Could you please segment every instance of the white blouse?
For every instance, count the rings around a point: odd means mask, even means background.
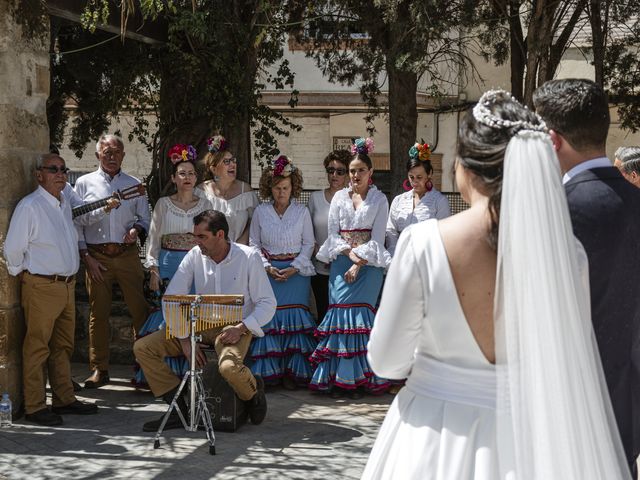
[[[152,219],[149,231],[146,260],[144,265],[148,268],[154,266],[158,266],[158,258],[161,247],[161,240],[163,235],[189,233],[193,232],[194,227],[193,222],[193,218],[200,213],[213,207],[208,199],[203,195],[194,194],[198,199],[198,203],[193,207],[186,211],[181,209],[172,202],[168,196],[161,197],[157,202],[154,208]]]
[[[371,230],[371,240],[351,250],[358,256],[367,261],[369,265],[377,267],[388,268],[391,261],[391,255],[384,247],[385,231],[388,213],[388,202],[386,196],[374,186],[370,186],[365,199],[356,210],[350,196],[351,188],[346,188],[336,193],[330,205],[328,223],[328,237],[316,255],[317,260],[328,263],[336,259],[342,251],[351,248],[348,242],[344,240],[340,234],[340,230]]]
[[[321,245],[325,242],[328,236],[328,220],[330,205],[323,190],[313,192],[310,197],[308,205],[312,221],[316,244]],[[329,265],[314,258],[313,263],[318,274],[325,275],[329,275]]]
[[[264,251],[271,255],[291,254],[298,253],[297,257],[292,261],[291,266],[297,269],[302,276],[315,276],[315,270],[311,260],[315,242],[310,214],[306,207],[292,200],[289,206],[282,217],[277,214],[272,203],[262,203],[255,209],[250,228],[249,245],[257,249],[261,254],[265,268],[271,265]]]
[[[233,243],[240,237],[249,223],[253,212],[259,203],[257,195],[254,191],[244,191],[245,185],[243,181],[242,186],[242,190],[240,194],[228,200],[215,195],[210,187],[210,181],[201,184],[196,187],[204,192],[211,203],[213,209],[224,213],[229,225],[229,238]]]
[[[393,255],[401,232],[408,226],[431,218],[442,219],[451,216],[450,207],[447,198],[440,192],[433,188],[423,196],[414,209],[413,200],[414,191],[411,190],[395,197],[392,202],[386,228],[386,245],[390,254]]]

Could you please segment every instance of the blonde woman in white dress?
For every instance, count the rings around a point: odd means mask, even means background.
[[[249,239],[249,227],[252,214],[259,202],[258,197],[249,184],[237,179],[237,161],[230,149],[229,143],[221,134],[207,139],[209,153],[205,157],[205,181],[196,188],[203,190],[214,209],[224,213],[229,225],[229,241],[248,245]]]

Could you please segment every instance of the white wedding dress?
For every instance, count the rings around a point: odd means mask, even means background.
[[[392,268],[387,277],[385,290],[369,345],[369,356],[372,367],[378,374],[395,379],[408,377],[406,384],[391,405],[372,451],[362,478],[398,480],[494,480],[511,478],[509,474],[500,474],[499,470],[509,472],[508,463],[512,461],[501,452],[499,468],[496,441],[496,368],[483,355],[468,325],[459,302],[445,250],[439,234],[438,221],[434,219],[411,226],[399,242]]]

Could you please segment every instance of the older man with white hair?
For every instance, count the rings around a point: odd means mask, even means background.
[[[4,253],[8,273],[21,279],[21,301],[24,312],[26,331],[23,347],[23,372],[26,419],[41,425],[50,426],[63,424],[60,414],[97,414],[97,405],[79,402],[75,397],[71,377],[70,359],[74,345],[75,315],[75,275],[79,266],[79,257],[77,247],[77,235],[72,219],[70,199],[64,194],[68,170],[63,159],[58,154],[43,154],[37,161],[35,174],[39,185],[37,189],[19,202],[13,214],[4,244]],[[47,409],[45,389],[45,366],[52,391],[52,410]],[[92,217],[98,219],[101,212]]]
[[[635,186],[640,188],[640,147],[636,146],[632,146],[628,147],[620,147],[616,150],[614,164],[620,171],[624,178]]]
[[[109,383],[109,319],[111,310],[112,290],[115,283],[119,285],[133,320],[133,327],[136,332],[142,327],[148,315],[149,308],[143,293],[144,272],[138,256],[137,238],[148,230],[150,222],[150,213],[147,199],[143,196],[122,201],[120,207],[100,221],[80,228],[79,242],[80,254],[86,268],[86,282],[91,308],[89,323],[89,358],[92,374],[85,381],[85,388],[97,388]],[[123,172],[121,166],[125,155],[123,141],[116,135],[102,135],[96,145],[96,156],[99,161],[98,170],[78,178],[74,189],[84,203],[106,198],[115,192],[141,183],[138,179]]]

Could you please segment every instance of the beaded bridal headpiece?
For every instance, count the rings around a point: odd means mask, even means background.
[[[476,105],[473,109],[473,115],[476,121],[492,128],[499,128],[504,129],[511,128],[515,128],[519,131],[528,131],[547,132],[547,126],[540,116],[534,113],[539,120],[540,124],[534,124],[524,120],[518,120],[514,121],[501,118],[494,114],[491,109],[492,105],[499,100],[500,96],[513,101],[519,103],[510,93],[503,90],[489,90],[483,94]]]

